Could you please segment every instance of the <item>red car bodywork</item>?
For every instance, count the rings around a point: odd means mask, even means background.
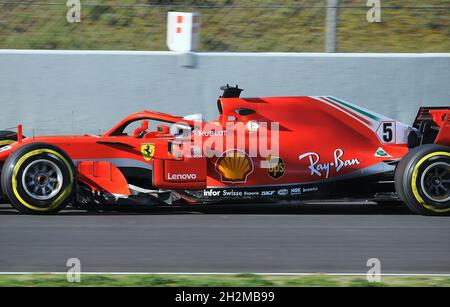
[[[408,151],[408,135],[416,129],[384,116],[333,97],[303,97],[219,98],[218,103],[220,116],[217,121],[199,123],[176,116],[157,112],[145,111],[131,114],[103,135],[47,136],[21,138],[0,153],[0,162],[4,162],[10,154],[25,144],[40,142],[52,144],[63,150],[73,161],[77,168],[79,184],[95,193],[114,196],[104,203],[119,199],[124,200],[144,194],[162,202],[177,202],[200,203],[220,200],[288,197],[298,199],[312,199],[342,197],[359,197],[371,199],[394,192],[392,182],[395,165]],[[189,157],[177,154],[172,149],[179,139],[171,130],[174,124],[189,127],[191,134],[189,138],[196,134],[202,138],[204,143],[215,144],[214,140],[232,132],[207,128],[216,125],[224,128],[229,122],[240,123],[247,127],[249,123],[279,123],[279,151],[277,159],[267,167],[262,167],[262,162],[272,158],[260,155],[250,156],[247,150],[250,143],[256,141],[270,143],[271,128],[262,136],[257,131],[265,128],[259,126],[246,132],[244,150],[240,151],[236,148],[212,148],[218,152],[214,157],[197,156]],[[450,118],[448,108],[434,110],[427,108],[419,112],[415,125],[430,117],[441,127],[435,142],[439,144],[450,145]],[[130,135],[123,135],[121,128],[137,120],[154,120],[168,123],[157,127],[148,127],[144,124]],[[131,169],[139,170],[143,173],[131,176],[127,173]],[[234,151],[230,158],[224,157],[224,151]],[[244,115],[240,115],[237,110],[251,110]],[[170,198],[160,196],[171,192]],[[139,180],[145,184],[139,187]]]

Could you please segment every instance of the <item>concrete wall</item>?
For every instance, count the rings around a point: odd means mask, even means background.
[[[14,126],[19,122],[23,123],[27,134],[34,128],[36,134],[67,133],[98,133],[99,129],[105,131],[128,113],[148,109],[183,115],[202,112],[208,120],[216,117],[216,99],[220,93],[219,86],[228,83],[245,88],[244,97],[288,95],[333,95],[403,121],[410,124],[420,105],[450,105],[450,54],[313,54],[279,53],[205,53],[186,55],[169,52],[41,51],[0,50],[0,128]]]

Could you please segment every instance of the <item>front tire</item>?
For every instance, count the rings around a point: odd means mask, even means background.
[[[395,174],[395,187],[399,196],[406,204],[410,210],[417,214],[428,215],[437,215],[446,216],[450,215],[450,148],[447,146],[431,144],[427,144],[413,149],[401,160],[396,169]]]
[[[55,146],[44,143],[34,143],[25,145],[13,153],[6,161],[3,167],[1,178],[2,189],[9,199],[12,205],[18,210],[23,213],[30,214],[48,214],[55,213],[63,209],[68,203],[74,199],[75,186],[76,182],[76,172],[71,159],[62,150]]]

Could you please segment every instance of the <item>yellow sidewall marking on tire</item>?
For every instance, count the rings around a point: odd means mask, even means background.
[[[3,140],[1,141],[0,142],[0,146],[8,145],[13,143],[17,141],[11,140]]]
[[[73,174],[72,169],[70,165],[64,157],[59,153],[53,150],[49,149],[38,149],[30,152],[22,156],[18,161],[14,167],[12,178],[12,188],[15,196],[22,204],[30,209],[38,211],[47,211],[55,208],[59,206],[67,197],[71,193],[73,184]],[[21,166],[27,159],[31,157],[43,153],[49,153],[54,155],[61,159],[67,167],[69,171],[70,177],[70,183],[59,196],[58,198],[54,200],[52,204],[47,208],[42,208],[31,205],[24,200],[20,195],[17,189],[17,175],[19,171]]]
[[[420,195],[416,184],[419,170],[419,167],[427,160],[432,157],[437,156],[446,156],[450,157],[450,153],[444,152],[436,152],[429,154],[424,157],[418,162],[414,168],[413,174],[412,177],[412,191],[417,201],[424,207],[429,210],[434,212],[441,213],[450,212],[450,208],[444,209],[440,209],[433,207],[435,206],[427,205],[426,203]]]

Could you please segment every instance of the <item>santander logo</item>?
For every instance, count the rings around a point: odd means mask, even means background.
[[[195,173],[187,174],[176,174],[168,173],[168,177],[167,175],[168,180],[180,180],[193,181],[197,179],[197,175]]]
[[[336,149],[334,152],[334,161],[326,163],[321,163],[321,159],[319,153],[311,152],[305,153],[299,156],[299,160],[308,159],[310,164],[308,168],[309,168],[311,176],[316,175],[322,177],[325,173],[325,178],[329,178],[330,173],[333,168],[337,174],[343,168],[355,165],[359,165],[361,163],[357,158],[349,159],[343,159],[344,151],[341,149]]]

